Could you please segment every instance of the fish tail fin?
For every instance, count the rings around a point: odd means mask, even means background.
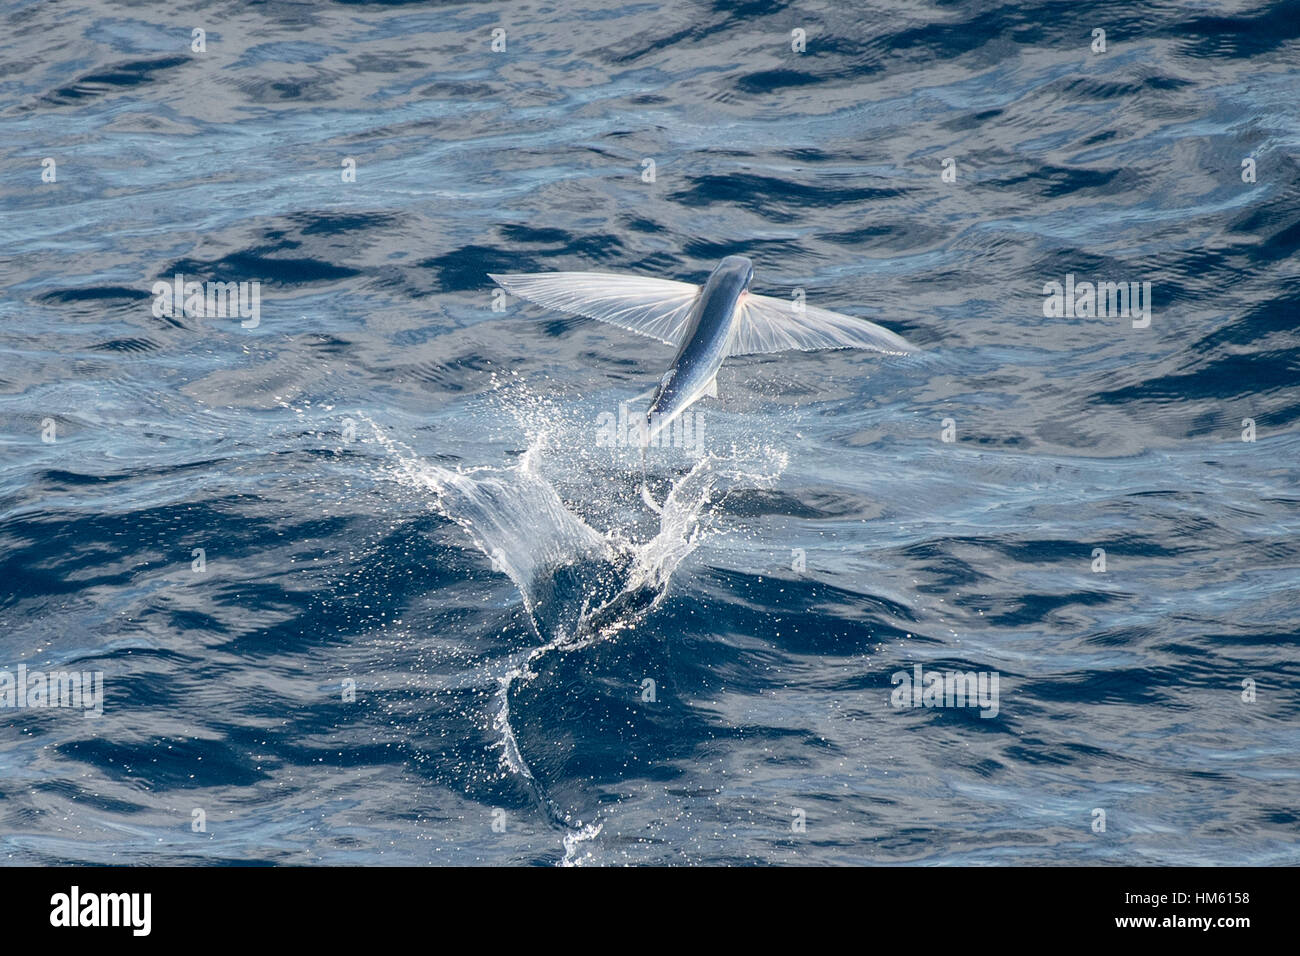
[[[641,460],[643,480],[640,489],[640,494],[643,501],[655,514],[663,514],[662,506],[655,503],[648,486],[648,480],[646,450],[645,446],[641,446]]]

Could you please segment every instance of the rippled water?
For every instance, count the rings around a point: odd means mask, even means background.
[[[0,669],[103,671],[103,717],[68,709],[0,708],[0,858],[12,862],[537,863],[541,862],[1298,863],[1300,304],[1300,4],[1164,4],[267,4],[176,12],[164,5],[8,3],[0,32]],[[729,253],[753,258],[756,289],[879,321],[927,350],[914,360],[838,352],[732,358],[702,404],[703,448],[651,450],[650,485],[670,501],[661,520],[641,504],[636,450],[603,446],[598,422],[656,382],[672,351],[616,329],[512,301],[496,312],[487,272],[602,269],[700,281]],[[917,667],[998,675],[998,713],[892,705],[894,675]],[[154,315],[153,284],[180,273],[195,281],[261,282],[259,319]],[[1068,281],[1150,282],[1151,320],[1044,315],[1044,285]]]

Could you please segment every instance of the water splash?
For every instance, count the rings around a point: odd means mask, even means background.
[[[770,484],[788,463],[785,454],[765,447],[703,455],[681,476],[671,480],[654,535],[638,541],[633,527],[615,527],[601,533],[564,503],[554,485],[541,474],[543,462],[567,444],[556,437],[556,419],[546,416],[530,437],[527,451],[511,466],[451,469],[428,461],[362,413],[358,413],[373,429],[373,441],[386,452],[384,471],[387,478],[429,494],[433,508],[463,529],[469,539],[516,585],[542,645],[515,654],[495,666],[495,712],[492,719],[504,769],[527,781],[550,819],[566,831],[564,866],[576,862],[577,847],[599,834],[602,825],[577,820],[554,805],[528,765],[511,722],[511,696],[518,683],[535,679],[534,663],[554,652],[573,652],[632,629],[664,600],[673,573],[716,526],[722,500],[731,489]]]

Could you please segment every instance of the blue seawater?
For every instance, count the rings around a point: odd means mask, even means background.
[[[1300,258],[1300,3],[1158,3],[316,3],[88,3],[7,2],[0,10],[0,639],[0,861],[11,863],[524,864],[1296,864],[1300,784]],[[926,350],[905,360],[847,351],[733,357],[696,413],[698,445],[651,449],[646,465],[662,518],[640,502],[641,459],[616,433],[621,408],[657,382],[673,350],[606,325],[495,297],[486,273],[573,270],[639,273],[698,282],[727,254],[753,258],[756,290],[884,323]],[[257,316],[166,312],[154,287],[155,283],[259,282]],[[18,672],[102,674],[102,715],[18,701]],[[1052,286],[1136,282],[1150,311],[1136,317],[1053,307]],[[903,680],[970,672],[998,691],[987,707],[924,706]]]

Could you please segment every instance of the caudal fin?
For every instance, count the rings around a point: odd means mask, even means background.
[[[662,507],[654,502],[648,486],[647,459],[645,446],[642,445],[640,454],[643,479],[640,489],[640,494],[643,501],[655,514],[662,514]]]

